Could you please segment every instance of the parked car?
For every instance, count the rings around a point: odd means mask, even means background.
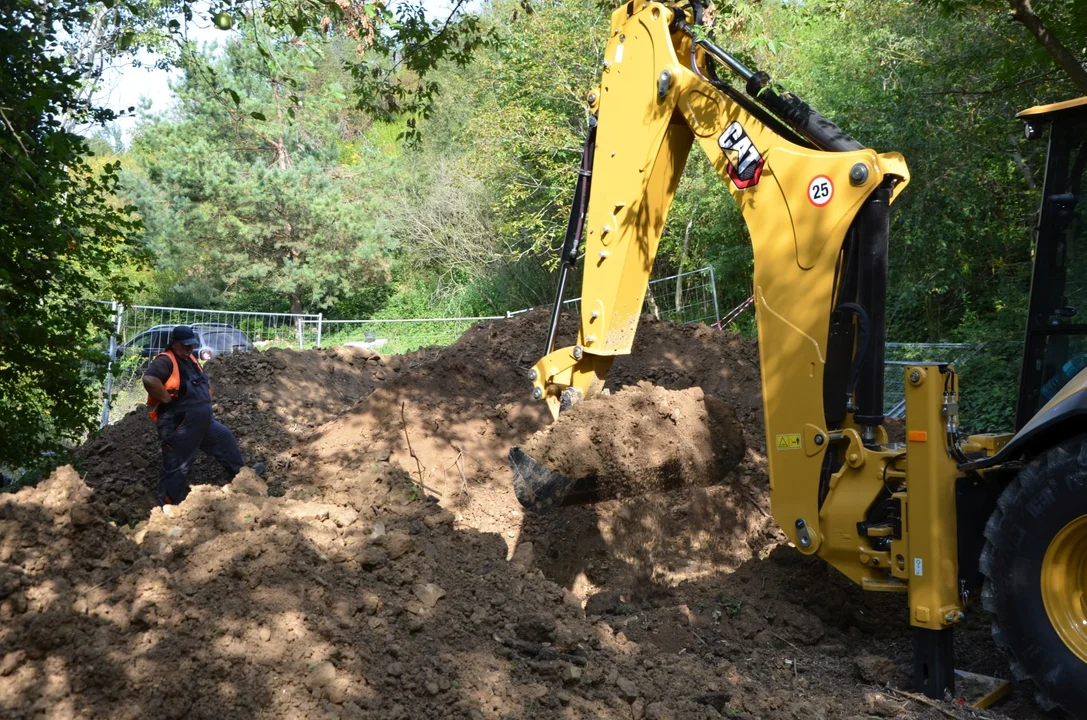
[[[224,354],[253,351],[255,346],[246,333],[229,324],[223,323],[197,323],[192,325],[200,342],[195,352],[202,362]],[[167,348],[174,325],[157,325],[143,332],[117,348],[117,359],[135,356],[143,357],[148,362]]]

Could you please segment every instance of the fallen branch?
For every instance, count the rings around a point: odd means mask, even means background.
[[[583,657],[560,652],[549,646],[508,638],[501,638],[495,634],[494,638],[503,645],[512,649],[522,654],[542,660],[563,660],[582,667],[587,666],[587,659]]]
[[[456,466],[461,477],[463,489],[466,495],[470,496],[465,474],[462,465],[462,459],[464,454],[462,449],[450,443],[451,447],[459,453],[454,461],[454,462],[450,467]]]
[[[929,706],[947,717],[957,720],[961,720],[960,716],[942,706],[941,704],[924,696],[904,691],[897,690],[889,686],[885,686],[888,691],[905,699]]]
[[[401,410],[401,417],[402,427],[408,447],[410,456],[416,461],[419,478],[419,484],[425,495],[431,491],[426,486],[424,480],[424,472],[419,458],[415,453],[410,442],[410,438],[406,422],[405,413],[405,409],[406,401],[402,401]]]

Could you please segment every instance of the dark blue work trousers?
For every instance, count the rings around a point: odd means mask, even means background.
[[[210,398],[203,402],[192,398],[180,403],[181,407],[173,408],[160,414],[157,424],[159,436],[162,444],[162,469],[160,477],[158,499],[160,504],[178,504],[184,500],[190,489],[188,477],[197,452],[201,450],[216,459],[232,479],[244,465],[241,453],[234,435],[226,426],[214,419]]]

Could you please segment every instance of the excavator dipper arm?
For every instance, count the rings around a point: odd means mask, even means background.
[[[710,43],[696,41],[681,10],[655,3],[622,5],[614,14],[600,82],[587,96],[598,121],[589,166],[592,175],[583,230],[585,252],[580,324],[576,346],[550,350],[533,368],[534,396],[545,400],[556,417],[562,403],[592,396],[601,389],[615,356],[630,353],[664,223],[692,144],[697,142],[717,170],[744,215],[754,249],[754,285],[774,513],[795,543],[806,533],[813,551],[819,542],[820,476],[827,434],[853,422],[870,443],[878,440],[882,418],[882,334],[886,268],[887,206],[909,180],[902,156],[865,149],[797,99],[776,94],[762,73],[754,73]],[[716,79],[708,67],[721,60],[751,89],[778,102],[778,116],[740,90]],[[847,418],[846,402],[856,396],[856,406]],[[832,396],[824,407],[824,383]],[[864,387],[866,375],[878,381]]]

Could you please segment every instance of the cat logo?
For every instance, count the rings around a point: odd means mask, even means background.
[[[744,189],[755,186],[759,181],[764,163],[764,159],[761,154],[738,121],[733,121],[720,136],[718,143],[728,159],[727,172],[734,185],[739,189]],[[733,161],[730,151],[736,155]]]

